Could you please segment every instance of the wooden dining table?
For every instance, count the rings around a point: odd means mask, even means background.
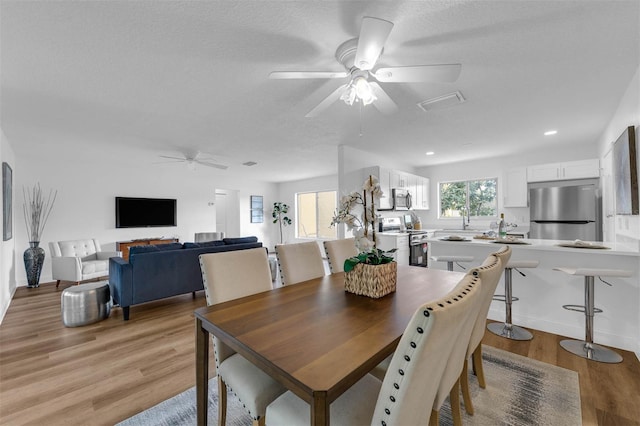
[[[207,425],[208,406],[209,334],[214,335],[309,404],[311,425],[329,425],[330,404],[393,352],[413,314],[422,305],[446,295],[465,275],[461,273],[410,266],[398,266],[396,291],[379,299],[356,295],[344,291],[344,273],[338,273],[195,310],[196,330],[196,392],[198,425]]]

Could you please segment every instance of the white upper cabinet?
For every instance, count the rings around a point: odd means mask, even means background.
[[[528,207],[527,181],[527,169],[523,167],[511,169],[506,171],[504,185],[504,207]]]
[[[563,164],[563,179],[599,178],[600,174],[600,168],[599,159],[589,159],[580,161],[568,162]]]
[[[414,197],[413,204],[413,209],[418,210],[427,210],[430,208],[429,201],[429,193],[430,195],[429,186],[430,182],[429,178],[424,177],[420,176],[416,176],[416,187],[415,192],[412,193]]]
[[[410,174],[400,171],[394,170],[390,170],[390,183],[392,188],[405,188],[410,189],[409,178]]]
[[[527,168],[527,178],[528,182],[533,182],[576,179],[589,178],[596,178],[600,176],[599,159],[590,159],[588,160],[583,160],[559,163],[546,164],[531,166]]]
[[[412,208],[418,210],[429,210],[429,179],[424,177],[396,170],[388,169],[378,166],[374,166],[363,169],[363,180],[370,175],[378,177],[383,194],[379,207],[381,209],[388,209],[392,208],[392,189],[399,188],[403,188],[408,190],[412,196]]]

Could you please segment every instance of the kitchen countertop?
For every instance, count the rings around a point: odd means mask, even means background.
[[[514,305],[513,323],[528,328],[580,339],[585,335],[584,314],[562,309],[563,305],[584,302],[584,277],[571,275],[558,271],[558,267],[626,270],[632,272],[630,277],[602,277],[611,287],[595,279],[595,304],[603,313],[595,316],[594,339],[596,343],[633,351],[640,357],[640,312],[638,308],[640,301],[640,248],[637,243],[592,242],[611,249],[596,249],[560,247],[556,244],[575,242],[563,240],[523,239],[526,245],[495,243],[490,240],[473,239],[467,235],[468,241],[443,241],[438,237],[428,239],[430,256],[462,255],[474,257],[473,261],[454,266],[455,270],[468,269],[481,265],[488,255],[507,245],[512,249],[511,260],[538,260],[538,267],[524,270],[525,276],[513,273],[514,293],[521,301]],[[505,318],[505,303],[493,300],[487,317],[502,322]],[[429,267],[446,270],[446,262],[437,262],[430,258]],[[504,295],[502,279],[495,293]]]
[[[635,256],[640,257],[640,247],[632,247],[628,244],[609,242],[589,242],[598,245],[603,245],[611,249],[598,249],[582,248],[562,247],[557,245],[564,243],[572,243],[572,240],[525,239],[520,239],[529,244],[508,244],[513,248],[528,250],[539,250],[559,252],[565,252],[596,253],[602,255],[612,255]],[[461,241],[444,241],[439,237],[427,239],[427,241],[434,243],[454,244],[463,245],[500,245],[506,243],[497,243],[493,240],[475,239],[471,237],[465,237],[469,240]]]

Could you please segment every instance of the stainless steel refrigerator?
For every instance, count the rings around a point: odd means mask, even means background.
[[[559,182],[551,182],[544,184],[530,184],[529,188],[530,204],[530,238],[539,239],[572,240],[578,239],[586,241],[602,241],[602,232],[600,199],[597,179],[583,182],[574,181],[575,185]]]

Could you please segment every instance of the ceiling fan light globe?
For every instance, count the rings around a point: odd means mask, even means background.
[[[348,105],[353,105],[353,104],[356,100],[356,91],[355,89],[351,84],[343,93],[340,98],[343,101]]]
[[[354,80],[354,85],[357,96],[361,98],[365,97],[369,92],[370,94],[370,89],[368,83],[364,78],[360,77],[359,77]]]
[[[362,101],[365,106],[370,104],[374,102],[377,99],[373,93],[370,93],[369,96],[361,98]]]

